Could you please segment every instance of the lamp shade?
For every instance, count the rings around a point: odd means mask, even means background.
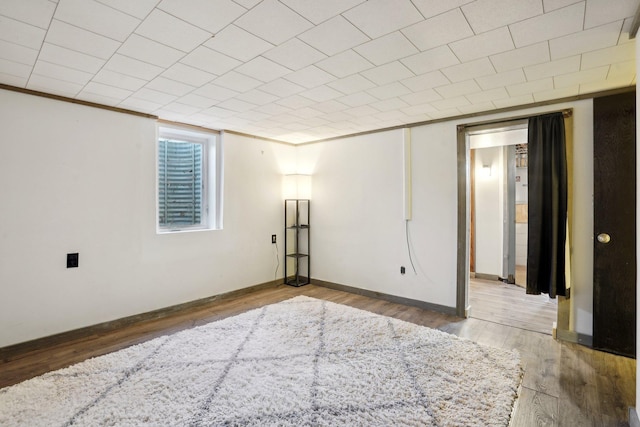
[[[284,175],[282,189],[284,199],[311,199],[311,175],[297,174],[291,174],[289,175]]]

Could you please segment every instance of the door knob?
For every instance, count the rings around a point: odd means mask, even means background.
[[[597,236],[597,238],[598,242],[603,243],[605,244],[610,242],[611,240],[610,234],[602,233]]]

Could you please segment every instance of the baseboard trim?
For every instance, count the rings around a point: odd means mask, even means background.
[[[164,318],[201,307],[216,301],[220,301],[234,298],[264,289],[274,287],[283,283],[283,278],[220,294],[147,312],[97,324],[68,331],[11,345],[4,347],[0,347],[0,361],[9,361],[19,356],[38,349],[52,347],[59,344],[95,335],[99,335],[113,331],[117,329]]]
[[[588,347],[592,347],[593,343],[593,338],[591,335],[581,334],[574,331],[570,331],[562,329],[556,329],[556,338],[559,340],[583,345]]]
[[[402,297],[364,289],[359,288],[335,283],[311,278],[311,283],[315,285],[346,292],[396,303],[420,308],[426,310],[438,312],[449,315],[456,316],[456,307],[451,307]]]
[[[630,427],[640,427],[640,420],[636,411],[635,407],[629,407],[629,421]]]
[[[493,274],[477,273],[476,271],[475,276],[475,278],[478,279],[484,280],[499,281],[500,277],[497,275]]]

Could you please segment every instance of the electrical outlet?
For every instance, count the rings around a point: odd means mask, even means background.
[[[271,240],[272,244],[275,244],[277,242],[276,239],[276,234],[274,234],[271,236]]]
[[[79,264],[79,254],[77,253],[68,253],[67,256],[67,268],[77,268]]]
[[[406,271],[404,266],[401,266],[400,269],[400,273],[404,275]]]

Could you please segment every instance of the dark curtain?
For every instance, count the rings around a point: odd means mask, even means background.
[[[530,118],[528,124],[528,249],[526,294],[536,294],[547,293],[552,299],[557,295],[566,296],[565,261],[566,227],[567,221],[567,171],[564,120],[562,113],[554,113]]]

